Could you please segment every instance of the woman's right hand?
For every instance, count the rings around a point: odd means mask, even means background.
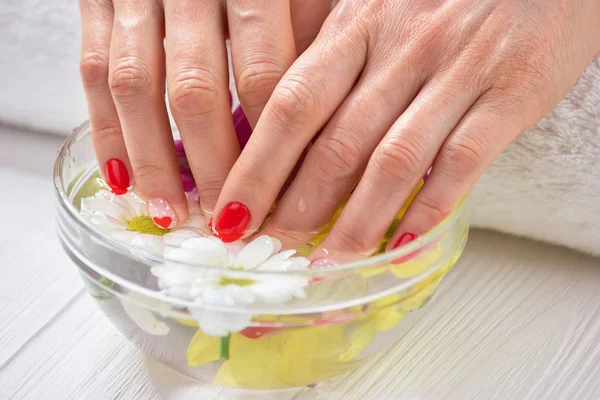
[[[185,146],[188,160],[200,194],[200,203],[207,217],[211,215],[224,182],[240,151],[232,120],[229,99],[228,64],[225,40],[230,37],[235,80],[241,104],[251,124],[255,124],[279,79],[296,58],[314,39],[329,11],[329,0],[141,0],[80,0],[82,31],[81,73],[87,100],[93,141],[100,168],[107,183],[116,194],[124,193],[135,182],[135,192],[147,201],[150,214],[159,227],[170,228],[187,219],[188,211],[165,101],[165,81],[171,110]]]

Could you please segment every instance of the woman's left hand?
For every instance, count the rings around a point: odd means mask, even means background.
[[[433,166],[430,177],[410,207],[390,243],[400,244],[427,231],[446,217],[494,159],[517,136],[555,107],[600,49],[600,0],[549,1],[495,0],[449,0],[367,1],[341,0],[328,18],[316,40],[283,76],[263,110],[250,141],[235,164],[216,204],[215,234],[258,230],[293,170],[305,153],[298,172],[278,203],[265,231],[289,242],[303,243],[324,226],[351,192],[350,200],[330,233],[313,257],[344,259],[346,255],[369,255],[376,247],[421,177]]]

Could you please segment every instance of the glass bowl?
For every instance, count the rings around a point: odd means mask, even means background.
[[[79,215],[79,198],[95,194],[88,183],[97,175],[97,167],[88,122],[77,128],[66,140],[55,163],[54,178],[57,201],[58,232],[64,248],[79,270],[87,288],[99,307],[120,332],[145,353],[184,374],[201,381],[225,386],[258,389],[277,389],[312,385],[350,371],[386,349],[399,339],[399,325],[405,315],[422,307],[428,302],[444,276],[461,255],[468,236],[469,220],[467,198],[463,199],[451,215],[431,231],[399,249],[354,262],[321,269],[309,269],[298,272],[245,272],[243,279],[275,279],[293,277],[307,281],[304,298],[296,298],[283,304],[208,305],[173,297],[158,287],[157,278],[150,272],[151,268],[165,265],[165,258],[123,244],[100,232]],[[247,318],[247,325],[239,331],[221,337],[206,335],[198,324],[203,314],[225,319],[242,315]],[[212,268],[193,266],[209,273]]]

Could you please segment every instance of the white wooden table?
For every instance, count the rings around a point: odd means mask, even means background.
[[[600,261],[563,249],[482,231],[473,232],[464,256],[447,277],[429,306],[405,319],[403,339],[385,354],[354,373],[325,384],[317,390],[300,390],[285,396],[280,393],[248,392],[199,384],[144,356],[122,337],[101,314],[83,288],[75,269],[60,247],[55,232],[51,170],[53,161],[62,139],[33,133],[22,133],[13,128],[0,128],[0,260],[0,399],[101,399],[346,399],[600,399]]]

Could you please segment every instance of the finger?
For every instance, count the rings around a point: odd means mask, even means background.
[[[111,0],[99,1],[79,0],[82,28],[82,37],[80,70],[88,107],[92,139],[98,163],[105,180],[115,194],[125,194],[131,183],[131,168],[126,149],[117,112],[114,105],[109,86],[109,53],[113,23],[113,10]]]
[[[224,23],[221,17],[222,10],[219,1],[175,0],[165,0],[167,72],[167,84],[171,111],[179,129],[186,150],[186,154],[199,192],[202,208],[207,216],[212,215],[218,196],[228,174],[240,152],[231,114],[228,80],[227,54],[225,44]]]
[[[115,18],[110,55],[110,87],[124,134],[125,142],[136,182],[136,190],[148,203],[149,212],[158,226],[164,228],[170,228],[187,218],[187,202],[183,189],[164,97],[164,83],[163,14],[158,1],[137,2],[126,0],[114,0]]]
[[[496,95],[490,90],[477,101],[449,136],[436,158],[430,177],[407,211],[390,242],[392,248],[406,232],[421,235],[434,227],[450,214],[485,170],[502,150],[522,131],[518,122],[490,100]]]
[[[260,226],[284,183],[309,142],[331,116],[352,88],[364,65],[366,50],[365,40],[346,28],[350,25],[346,21],[328,21],[327,26],[310,48],[295,62],[276,87],[247,145],[230,173],[217,204],[216,213],[220,217],[215,228],[217,235],[223,231],[232,231],[238,238],[247,227],[251,232]],[[232,202],[243,205],[248,218],[240,219],[245,224],[236,224],[237,218],[224,225],[219,222],[229,213],[228,209],[221,216],[221,211]],[[327,51],[323,51],[323,46],[328,46]]]
[[[231,41],[232,62],[238,96],[250,124],[254,127],[273,90],[285,72],[296,58],[296,52],[290,12],[289,0],[233,0],[228,2],[227,11],[229,29]]]
[[[312,255],[317,258],[322,257],[324,253],[329,253],[330,258],[341,260],[355,255],[366,256],[374,251],[406,200],[429,167],[444,140],[479,94],[474,86],[459,84],[462,80],[441,77],[430,79],[405,112],[394,124],[373,153],[364,174],[337,222],[325,240]]]
[[[394,68],[370,65],[366,66],[361,78],[352,92],[336,112],[310,150],[297,176],[283,198],[278,202],[276,211],[269,221],[265,233],[277,237],[291,247],[305,243],[324,228],[336,211],[358,181],[373,151],[397,118],[408,106],[414,98],[425,78],[424,69],[413,68],[414,62],[410,59],[412,53],[398,62]]]
[[[307,49],[317,36],[323,24],[331,10],[331,5],[329,1],[319,0],[291,0],[291,15],[297,54],[300,55]]]

